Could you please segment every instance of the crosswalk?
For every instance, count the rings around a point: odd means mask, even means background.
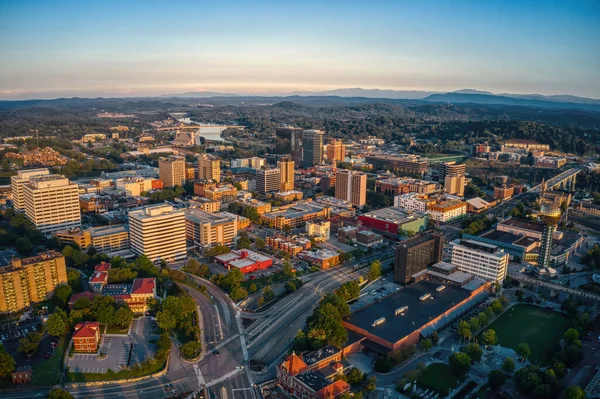
[[[218,378],[207,383],[205,384],[206,388],[209,388],[228,379],[229,379],[242,371],[241,367],[240,369],[235,369],[232,371]]]
[[[588,384],[585,389],[585,392],[589,394],[591,394],[599,383],[600,383],[600,370],[599,370]]]

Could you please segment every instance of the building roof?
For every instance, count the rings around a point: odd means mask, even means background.
[[[111,284],[105,286],[102,291],[103,296],[104,295],[109,295],[115,297],[128,296],[132,293],[131,292],[132,285],[126,284]]]
[[[93,273],[89,280],[90,283],[102,283],[107,281],[108,277],[108,273],[106,272],[99,272],[97,271]]]
[[[307,366],[302,359],[298,356],[294,352],[285,359],[282,365],[282,367],[286,369],[289,375],[294,376],[298,374],[304,370]]]
[[[395,207],[387,207],[389,208],[384,208],[367,213],[362,216],[387,221],[397,224],[402,224],[410,222],[419,218],[425,217],[425,214],[418,212],[414,212],[410,214],[403,210],[399,208]]]
[[[316,394],[319,399],[326,399],[333,398],[349,390],[350,390],[350,385],[346,382],[342,380],[337,380],[317,392]]]
[[[331,384],[330,381],[325,378],[322,374],[315,371],[306,371],[296,375],[296,378],[309,387],[315,392],[321,391],[324,388]]]
[[[497,224],[518,228],[542,233],[544,227],[542,223],[531,221],[519,219],[511,218],[502,221]]]
[[[442,291],[435,291],[441,285],[423,281],[409,285],[401,290],[384,297],[380,302],[376,302],[357,310],[350,315],[347,322],[389,342],[394,343],[421,328],[455,306],[461,303],[470,297],[470,293],[462,288],[447,286]],[[400,315],[395,315],[395,311],[405,306],[409,307]],[[385,318],[384,322],[374,327],[372,323],[381,318]],[[422,296],[430,293],[430,299],[420,300]]]
[[[148,294],[152,294],[155,292],[156,284],[156,278],[136,278],[133,282],[131,290],[131,294],[139,295]]]
[[[94,271],[97,272],[108,272],[111,268],[111,264],[107,262],[101,262],[101,263],[95,266]]]
[[[91,302],[97,294],[93,292],[82,292],[80,293],[75,293],[69,298],[68,305],[70,306],[74,305],[77,300],[83,298],[88,298]]]
[[[314,351],[302,357],[307,366],[310,366],[323,360],[334,356],[340,352],[340,350],[332,345],[329,345],[322,348]]]
[[[75,326],[75,331],[72,338],[94,338],[100,327],[99,322],[85,321],[87,322],[79,323]]]

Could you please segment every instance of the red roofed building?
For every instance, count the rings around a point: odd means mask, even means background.
[[[101,262],[101,263],[95,266],[94,271],[101,272],[108,272],[111,268],[111,264],[107,262]]]
[[[113,284],[104,286],[102,293],[105,295],[111,295],[116,301],[126,303],[133,313],[142,314],[148,310],[147,301],[156,296],[156,278],[135,278],[132,284]]]
[[[82,352],[93,353],[97,351],[98,346],[100,339],[100,326],[98,322],[94,322],[86,321],[88,322],[78,323],[75,327],[75,331],[73,335],[73,343],[75,352]]]
[[[346,382],[342,380],[334,380],[337,376],[342,375],[347,368],[343,364],[341,360],[341,351],[333,346],[329,346],[310,353],[306,355],[302,358],[293,353],[286,358],[277,370],[277,377],[279,385],[287,392],[293,396],[298,398],[321,399],[329,399],[334,398],[350,390],[350,385]]]
[[[79,299],[83,298],[87,298],[91,301],[93,301],[94,297],[99,295],[93,292],[82,292],[80,293],[74,293],[69,299],[68,303],[69,309],[73,309],[74,305],[77,301]]]

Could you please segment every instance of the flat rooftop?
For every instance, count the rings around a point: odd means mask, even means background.
[[[425,216],[425,214],[418,212],[414,212],[410,214],[399,208],[393,207],[388,207],[377,210],[364,214],[363,216],[372,218],[377,219],[389,221],[395,223],[405,223],[421,218]]]
[[[380,302],[376,302],[356,311],[349,316],[347,322],[389,342],[394,343],[421,328],[455,306],[470,298],[470,293],[466,290],[459,288],[447,286],[441,291],[435,291],[441,285],[423,281],[410,284],[410,285],[383,298]],[[395,311],[405,306],[409,307],[401,314],[395,316]],[[381,318],[385,318],[384,322],[374,327],[372,323]],[[430,298],[423,300],[419,299],[426,294],[430,294]]]
[[[185,209],[185,218],[196,223],[210,223],[214,225],[217,224],[223,224],[232,222],[233,218],[223,215],[219,213],[212,213],[204,211],[200,209],[195,208]]]
[[[499,222],[498,225],[503,225],[523,229],[542,233],[544,227],[542,223],[531,221],[519,219],[509,218],[509,219]]]

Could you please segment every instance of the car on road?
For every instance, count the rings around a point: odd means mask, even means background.
[[[47,359],[51,357],[52,355],[52,353],[48,352],[44,355],[45,360],[46,359]]]

